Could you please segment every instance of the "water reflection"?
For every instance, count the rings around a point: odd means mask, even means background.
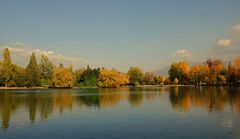
[[[178,109],[181,111],[186,111],[186,112],[190,111],[190,107],[192,106],[197,107],[201,107],[205,108],[209,111],[219,111],[219,112],[223,111],[225,106],[229,106],[238,112],[240,112],[240,94],[239,89],[235,88],[219,87],[191,87],[193,88],[185,87],[174,87],[170,88],[170,93],[169,97],[173,108]]]
[[[20,91],[18,90],[4,91],[0,92],[0,114],[2,126],[4,130],[8,129],[13,115],[16,115],[25,110],[28,111],[28,118],[29,122],[34,123],[38,116],[40,121],[48,120],[47,119],[57,113],[63,114],[66,110],[71,112],[75,108],[83,109],[83,107],[98,109],[109,107],[116,107],[121,104],[119,103],[126,102],[132,107],[140,107],[146,103],[150,102],[166,100],[170,102],[173,109],[177,110],[181,112],[189,112],[193,109],[198,108],[203,108],[210,112],[215,111],[222,112],[228,105],[231,111],[232,110],[240,113],[240,96],[239,89],[228,88],[202,87],[197,88],[191,87],[146,87],[142,88],[129,88],[107,89],[91,89],[69,90],[24,90]],[[165,108],[170,110],[171,108]]]

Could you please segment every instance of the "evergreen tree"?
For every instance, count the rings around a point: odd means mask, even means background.
[[[15,86],[21,86],[22,87],[26,85],[26,80],[27,82],[26,77],[26,69],[22,67],[15,65],[13,65],[14,76],[14,80]]]
[[[39,65],[40,70],[41,74],[41,80],[42,84],[47,84],[49,85],[51,81],[53,73],[54,64],[48,59],[49,58],[43,55],[41,57],[41,61]]]
[[[35,53],[32,53],[31,57],[30,55],[30,61],[26,69],[27,75],[27,81],[28,81],[27,85],[30,86],[38,86],[40,83],[40,70],[37,63]]]
[[[3,63],[7,65],[11,65],[11,60],[10,53],[8,48],[5,48],[3,52],[3,58],[4,56]]]
[[[3,75],[4,73],[3,68],[3,64],[1,60],[0,62],[0,86],[3,86],[4,84],[4,79]]]
[[[99,74],[100,74],[100,70],[99,68],[95,69],[97,68],[91,69],[88,65],[87,68],[84,72],[83,70],[83,74],[82,72],[81,77],[78,82],[80,86],[97,86],[98,82]]]
[[[10,53],[8,48],[6,48],[5,50],[4,48],[3,55],[3,64],[2,62],[3,68],[3,77],[4,83],[6,87],[10,85],[11,84],[13,84],[14,80],[13,66],[12,65],[11,60]]]

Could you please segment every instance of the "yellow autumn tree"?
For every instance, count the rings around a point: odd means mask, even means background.
[[[129,76],[123,73],[118,71],[115,69],[110,70],[103,68],[100,71],[100,73],[98,81],[98,86],[104,88],[109,88],[118,87],[129,83]]]
[[[74,76],[70,68],[65,68],[62,66],[56,68],[55,69],[54,67],[52,81],[53,87],[73,87],[74,85]]]
[[[208,65],[202,64],[197,64],[199,65],[192,66],[189,73],[190,73],[190,77],[191,81],[194,85],[198,85],[202,82],[204,82],[204,80],[207,76],[209,72],[209,70],[207,66]]]

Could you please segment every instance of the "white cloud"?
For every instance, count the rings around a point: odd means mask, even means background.
[[[212,57],[219,58],[225,60],[232,60],[236,58],[236,56],[239,56],[240,52],[240,24],[238,24],[233,26],[232,25],[230,32],[231,30],[230,34],[227,34],[226,32],[226,38],[222,38],[217,41],[217,45],[210,50],[209,52],[209,56]],[[222,47],[219,47],[220,46]]]
[[[62,63],[66,65],[72,64],[73,67],[77,68],[81,66],[85,66],[88,64],[90,64],[88,60],[84,58],[80,58],[72,57],[60,54],[56,52],[49,50],[51,51],[47,51],[36,48],[34,48],[27,44],[25,44],[21,42],[17,42],[13,44],[4,45],[0,46],[0,55],[2,55],[2,51],[6,48],[9,48],[12,58],[13,63],[20,65],[25,66],[28,64],[29,60],[29,58],[32,52],[35,52],[36,56],[39,62],[42,54],[48,57],[53,63],[57,65],[60,63]]]
[[[173,56],[182,57],[190,56],[191,54],[188,50],[182,49],[178,50],[173,54]]]
[[[49,51],[46,53],[51,54],[55,53],[53,52],[55,51]]]
[[[230,34],[229,32],[227,33],[226,31],[226,34],[224,38],[220,38],[217,40],[216,41],[215,45],[211,47],[211,46],[206,49],[195,51],[190,51],[183,49],[176,50],[175,53],[172,54],[172,61],[178,61],[184,59],[190,61],[194,61],[199,62],[204,61],[209,58],[214,59],[221,59],[225,61],[232,60],[236,58],[236,56],[239,56],[240,54],[240,24],[238,24],[231,27],[230,28]]]
[[[23,42],[17,42],[14,44],[19,45],[23,44],[21,43]]]
[[[34,49],[35,52],[41,52],[40,49]]]
[[[232,45],[232,41],[229,39],[221,39],[220,40],[219,39],[217,43],[219,46],[228,47]]]
[[[238,33],[240,33],[240,24],[236,25],[235,24],[232,28],[233,32]]]
[[[21,42],[16,42],[14,43],[18,46],[30,46],[28,44]]]

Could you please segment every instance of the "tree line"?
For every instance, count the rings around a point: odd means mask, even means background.
[[[151,72],[144,73],[140,67],[131,67],[126,74],[115,69],[97,68],[91,68],[88,66],[85,68],[80,68],[74,71],[71,65],[66,67],[61,63],[57,66],[52,63],[47,56],[41,54],[41,59],[39,64],[37,63],[36,56],[34,52],[31,54],[29,62],[26,68],[16,65],[12,63],[9,49],[5,48],[3,52],[3,60],[0,61],[0,86],[11,87],[34,87],[38,86],[55,87],[100,87],[104,88],[113,87],[119,87],[125,85],[130,85],[134,86],[143,85],[166,85],[170,84],[193,85],[238,85],[240,77],[240,57],[237,57],[234,61],[229,63],[228,67],[225,67],[222,61],[218,59],[214,60],[209,59],[205,62],[201,64],[197,64],[191,67],[190,67],[188,62],[185,60],[178,62],[173,63],[168,71],[169,77],[158,76]]]
[[[238,55],[233,62],[229,62],[228,66],[225,66],[223,62],[219,59],[214,59],[216,60],[209,59],[205,62],[190,67],[188,62],[185,60],[175,63],[172,64],[168,72],[169,74],[169,80],[170,80],[172,84],[196,85],[203,85],[220,86],[224,85],[233,86],[238,86],[240,82],[240,58]]]

